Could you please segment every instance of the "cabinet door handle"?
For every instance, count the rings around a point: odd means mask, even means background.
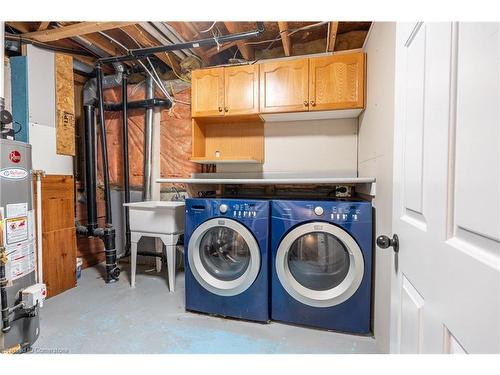
[[[309,102],[308,101],[304,101],[304,106],[308,107],[309,106]]]
[[[226,107],[224,108],[225,112],[228,112],[228,107]]]
[[[311,101],[311,104],[313,107],[317,105],[316,104],[315,101]]]
[[[221,112],[222,112],[223,108],[222,110],[222,107],[218,107],[218,111]]]

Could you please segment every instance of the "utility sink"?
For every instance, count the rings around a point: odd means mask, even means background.
[[[185,205],[185,201],[143,201],[145,202],[126,203],[122,205],[129,207],[130,217],[130,231],[137,232],[157,234],[172,234],[183,233],[184,229]]]

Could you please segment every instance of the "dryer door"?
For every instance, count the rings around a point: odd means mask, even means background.
[[[191,271],[198,282],[207,290],[215,294],[223,296],[232,296],[240,294],[250,287],[258,276],[261,260],[259,247],[254,237],[248,229],[240,223],[230,219],[213,218],[203,223],[193,232],[188,247],[188,260]]]
[[[289,294],[298,301],[307,305],[315,307],[329,307],[337,305],[345,301],[353,295],[358,288],[362,280],[364,271],[364,262],[361,250],[351,235],[341,228],[328,223],[320,222],[313,222],[298,226],[287,234],[280,243],[276,255],[275,265],[278,277],[282,285]]]

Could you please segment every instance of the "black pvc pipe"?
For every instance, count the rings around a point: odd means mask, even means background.
[[[122,130],[123,153],[124,185],[124,202],[129,204],[130,200],[129,168],[128,139],[129,132],[128,127],[128,94],[127,90],[128,84],[128,79],[127,74],[123,74],[122,79],[122,112],[123,132]],[[129,207],[125,207],[125,231],[126,239],[125,252],[128,253],[131,245],[130,220],[129,213]]]
[[[129,102],[128,101],[127,106],[128,109],[145,109],[155,107],[165,107],[170,108],[172,104],[169,100],[157,98],[149,99]],[[123,111],[123,102],[121,103],[104,103],[104,107],[106,111]]]
[[[97,76],[97,85],[99,109],[100,126],[101,136],[102,165],[103,173],[104,187],[104,191],[106,210],[105,216],[106,220],[106,225],[112,225],[112,214],[109,177],[108,161],[107,142],[105,120],[104,103],[102,83],[103,78],[102,67],[98,65],[96,66]]]
[[[257,30],[221,36],[217,38],[213,37],[189,42],[153,47],[128,50],[128,54],[126,55],[114,57],[107,57],[101,58],[96,61],[96,66],[103,64],[141,59],[157,53],[173,51],[208,46],[214,46],[219,45],[222,43],[230,42],[255,37],[261,34],[265,31],[264,22],[257,22]]]
[[[96,191],[96,166],[95,159],[96,161],[95,146],[95,110],[93,106],[84,106],[85,136],[84,142],[85,160],[85,185],[86,193],[87,215],[87,227],[88,233],[92,233],[95,228],[97,228],[97,214]]]
[[[6,276],[5,264],[0,262],[0,287],[1,307],[2,329],[2,333],[6,333],[10,330],[10,326],[9,311],[8,302],[6,288],[7,281]]]

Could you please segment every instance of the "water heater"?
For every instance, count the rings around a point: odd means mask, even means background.
[[[39,333],[39,309],[45,298],[46,293],[45,284],[37,283],[35,268],[36,263],[35,222],[33,206],[31,145],[16,141],[5,139],[0,139],[0,302],[1,306],[0,339],[0,352],[8,350],[13,351],[26,350],[37,340]]]

